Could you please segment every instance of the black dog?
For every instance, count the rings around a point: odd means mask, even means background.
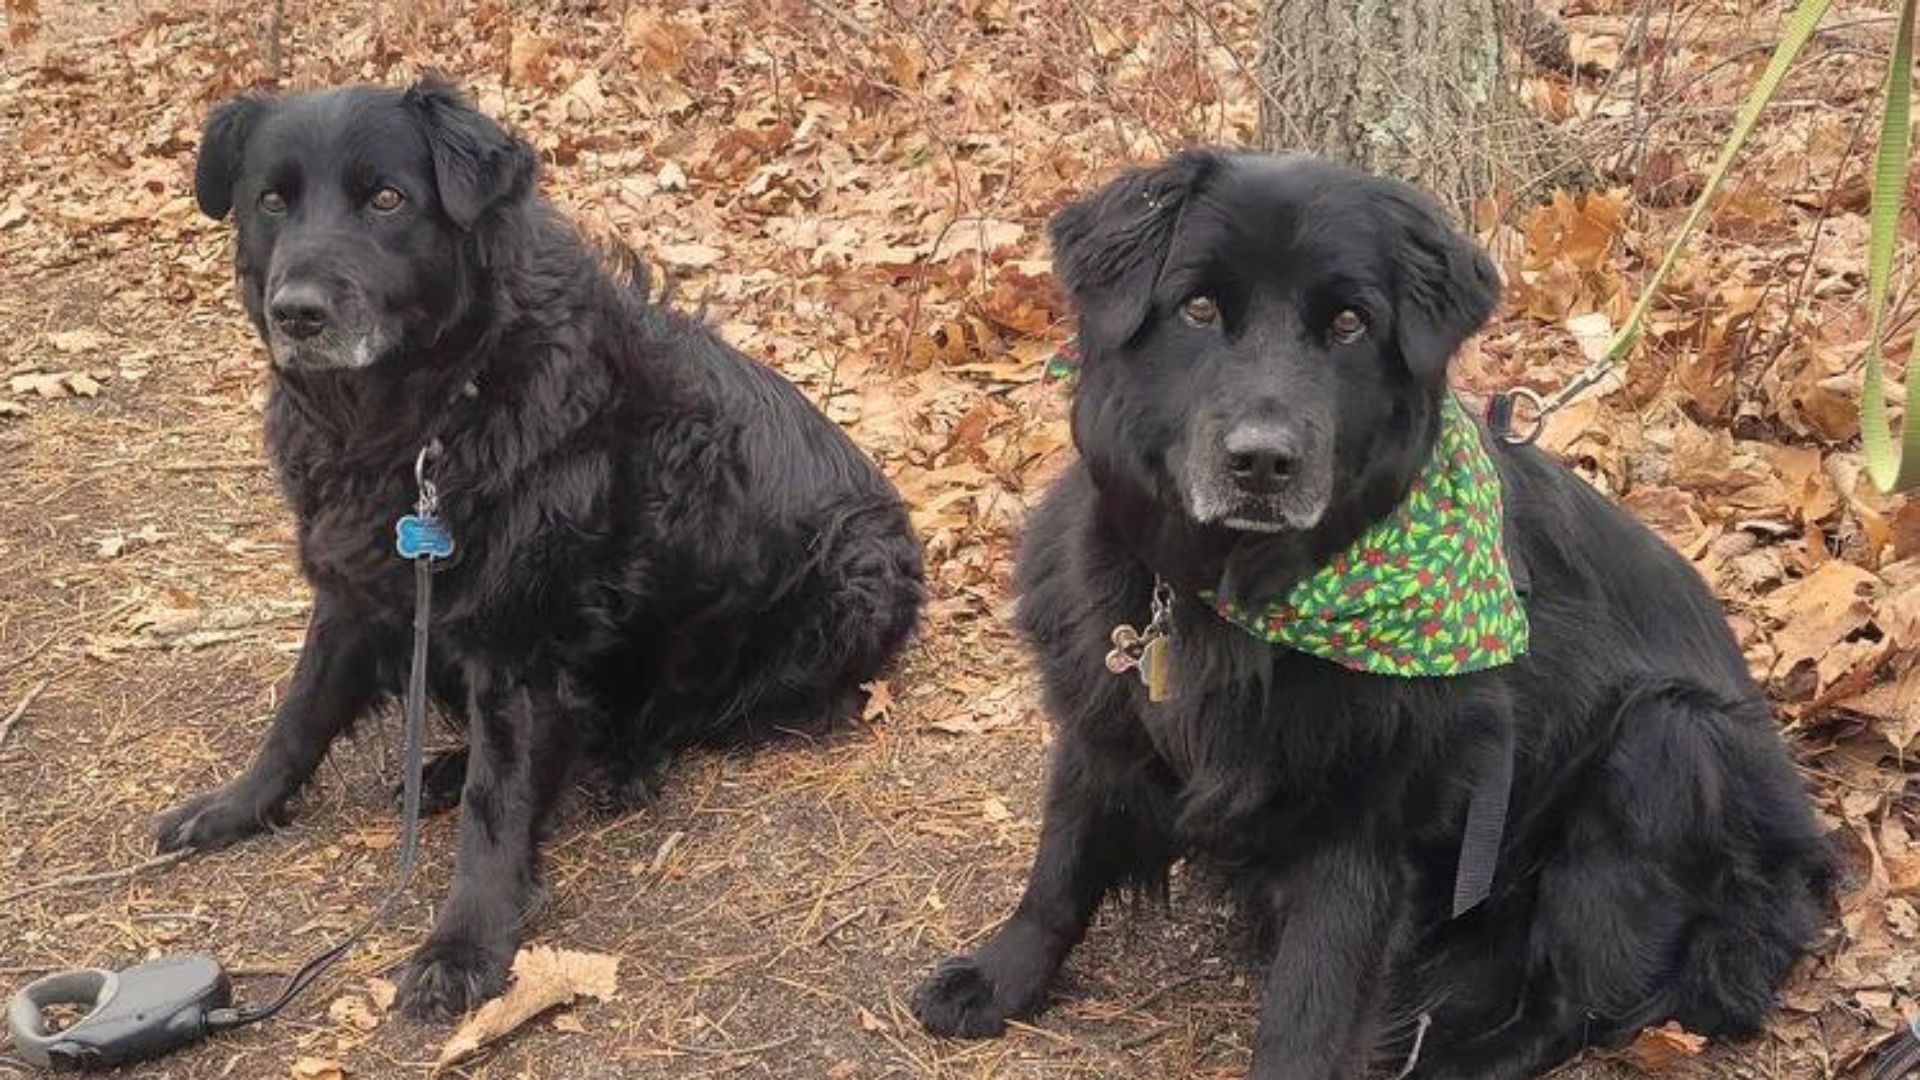
[[[1105,895],[1120,885],[1157,889],[1174,860],[1191,855],[1224,870],[1266,924],[1273,951],[1252,1071],[1258,1078],[1523,1077],[1667,1017],[1714,1036],[1754,1032],[1821,916],[1829,859],[1792,762],[1711,595],[1677,554],[1539,451],[1491,446],[1448,396],[1447,361],[1496,306],[1496,271],[1416,190],[1320,162],[1200,151],[1123,176],[1053,220],[1056,269],[1080,311],[1084,358],[1071,413],[1080,458],[1032,517],[1019,564],[1020,626],[1036,656],[1059,731],[1037,857],[1018,911],[976,955],[946,962],[915,993],[914,1011],[933,1033],[986,1036],[1041,1007],[1048,984]],[[1443,675],[1382,673],[1271,644],[1221,615],[1290,592],[1411,501],[1450,422],[1470,443],[1454,460],[1494,459],[1506,514],[1491,516],[1495,555],[1509,563],[1531,639],[1516,658]],[[1165,701],[1104,664],[1116,626],[1146,624],[1156,594],[1171,607],[1156,630]],[[1125,634],[1115,668],[1158,660]],[[1460,589],[1406,597],[1441,612]],[[1466,822],[1485,794],[1491,811],[1470,841]],[[1470,637],[1448,659],[1469,661],[1481,642]],[[1377,646],[1385,665],[1407,662],[1397,646]]]
[[[445,450],[428,465],[456,551],[434,574],[432,693],[468,724],[469,751],[430,769],[446,796],[457,790],[463,812],[453,893],[403,979],[403,1003],[418,1016],[448,1016],[499,990],[536,888],[536,841],[575,757],[608,765],[616,780],[644,781],[662,756],[688,743],[815,727],[857,711],[861,690],[903,646],[922,602],[920,552],[898,494],[868,459],[788,382],[733,350],[693,320],[647,302],[642,286],[616,281],[536,191],[533,149],[431,80],[404,91],[365,87],[224,104],[208,120],[197,168],[197,201],[215,219],[236,211],[238,288],[276,367],[266,435],[284,493],[297,516],[300,562],[317,600],[291,687],[254,762],[240,779],[169,812],[157,824],[161,848],[220,848],[278,821],[337,735],[403,683],[414,591],[410,564],[395,554],[395,522],[416,504],[415,459],[436,439]]]

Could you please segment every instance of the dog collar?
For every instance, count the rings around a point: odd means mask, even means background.
[[[1508,664],[1526,651],[1529,627],[1504,547],[1501,484],[1476,425],[1450,393],[1443,400],[1440,430],[1432,456],[1396,511],[1368,528],[1353,544],[1281,597],[1265,602],[1238,605],[1205,591],[1201,595],[1219,615],[1256,637],[1360,671],[1399,676],[1453,676]]]

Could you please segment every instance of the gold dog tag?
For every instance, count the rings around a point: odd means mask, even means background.
[[[1140,664],[1151,702],[1158,703],[1168,700],[1172,695],[1170,660],[1170,651],[1167,637],[1154,635],[1146,644]]]

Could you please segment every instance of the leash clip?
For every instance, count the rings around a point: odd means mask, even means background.
[[[1548,413],[1546,403],[1538,393],[1526,387],[1520,387],[1493,394],[1486,402],[1485,417],[1488,429],[1500,440],[1511,445],[1529,445],[1536,441],[1543,430]]]
[[[18,1054],[31,1065],[58,1071],[89,1071],[149,1059],[197,1041],[234,1022],[230,980],[218,961],[204,954],[183,954],[159,958],[118,972],[101,969],[77,969],[52,974],[27,985],[14,995],[7,1010],[8,1026]],[[79,1006],[89,1010],[79,1019],[58,1031],[49,1028],[46,1010],[60,1006]]]
[[[423,446],[416,459],[414,471],[416,481],[417,499],[415,513],[403,516],[395,521],[395,551],[403,558],[411,560],[443,560],[452,556],[455,547],[453,539],[438,515],[439,493],[429,474],[429,465],[442,454],[442,445],[437,438]]]

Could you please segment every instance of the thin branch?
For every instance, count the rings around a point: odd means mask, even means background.
[[[155,856],[140,863],[111,870],[72,875],[43,882],[0,896],[0,906],[47,891],[127,879],[148,871],[173,865],[187,858],[192,852],[186,848]]]
[[[2,747],[16,724],[34,702],[51,685],[51,678],[41,680],[33,686],[0,724],[0,745]]]

